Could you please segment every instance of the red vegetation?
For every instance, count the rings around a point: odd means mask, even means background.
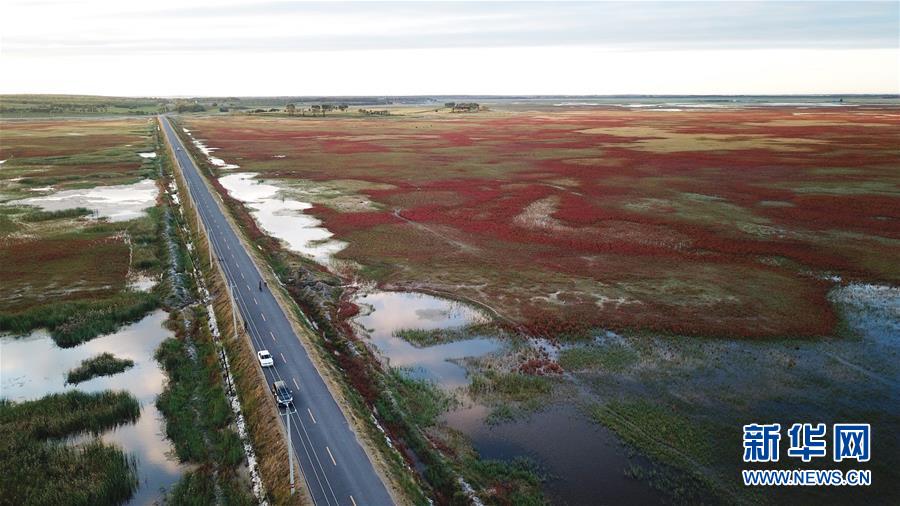
[[[900,282],[899,262],[885,261],[892,253],[887,241],[900,239],[900,199],[897,195],[896,145],[900,145],[900,118],[890,110],[862,107],[851,109],[768,108],[660,113],[614,109],[566,109],[521,113],[351,121],[344,119],[284,122],[243,119],[195,119],[189,125],[227,158],[270,161],[271,153],[284,153],[286,161],[276,168],[260,167],[270,177],[318,180],[356,179],[389,184],[392,188],[363,191],[375,203],[402,203],[402,209],[386,204],[380,212],[344,213],[316,205],[312,210],[337,237],[353,244],[342,254],[364,265],[388,265],[402,257],[406,264],[378,270],[379,282],[455,292],[495,307],[531,333],[548,336],[582,333],[593,327],[644,328],[673,333],[759,337],[787,335],[814,336],[831,333],[837,320],[826,297],[830,284],[817,279],[823,272],[874,282]],[[453,195],[430,201],[415,195]],[[548,303],[548,294],[556,292],[557,302]]]

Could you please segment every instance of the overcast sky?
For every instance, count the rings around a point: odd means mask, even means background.
[[[77,93],[113,95],[394,95],[417,94],[671,94],[899,93],[900,85],[900,2],[575,2],[312,3],[291,1],[193,0],[112,1],[0,0],[0,93]]]

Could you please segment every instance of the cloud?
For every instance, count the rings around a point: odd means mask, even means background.
[[[0,89],[18,92],[71,92],[113,94],[340,94],[491,93],[701,93],[896,92],[900,75],[898,52],[900,3],[894,2],[472,2],[364,2],[360,3],[252,2],[219,3],[213,0],[156,0],[152,2],[93,1],[55,3],[8,0],[0,5],[0,63],[5,74]],[[127,68],[178,69],[181,79],[122,71]]]
[[[16,21],[4,27],[3,50],[8,54],[66,54],[99,55],[117,52],[139,53],[232,51],[236,50],[270,52],[489,47],[516,47],[588,45],[629,50],[818,48],[894,48],[898,44],[900,4],[893,2],[691,2],[445,3],[374,2],[348,3],[271,2],[192,6],[121,8],[118,3],[91,2],[67,16],[65,7],[20,4]],[[64,18],[57,24],[55,11]]]

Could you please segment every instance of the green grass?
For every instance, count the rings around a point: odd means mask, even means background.
[[[442,391],[434,382],[410,377],[408,370],[393,368],[388,373],[386,379],[391,385],[391,390],[395,392],[398,404],[409,416],[412,422],[422,428],[434,425],[441,414],[453,406],[454,398]]]
[[[710,503],[719,503],[726,492],[701,469],[710,465],[717,451],[710,441],[724,439],[718,436],[711,437],[711,432],[688,420],[687,413],[681,413],[672,405],[639,399],[635,400],[614,400],[602,405],[598,404],[588,407],[589,414],[596,421],[612,430],[631,446],[670,469],[667,473],[654,473],[654,479],[659,487],[683,502],[690,502],[699,497]]]
[[[78,391],[49,395],[37,400],[18,403],[0,399],[0,496],[3,504],[39,504],[116,505],[128,500],[138,485],[135,461],[117,447],[106,445],[95,439],[80,445],[70,445],[58,440],[75,434],[86,433],[98,434],[110,428],[136,420],[140,413],[139,402],[128,393],[107,391],[89,394]]]
[[[76,505],[81,506],[118,505],[128,500],[138,486],[135,461],[116,447],[104,444],[98,440],[74,447],[60,443],[42,442],[28,439],[22,440],[4,433],[0,448],[0,503],[12,505]]]
[[[95,393],[86,393],[79,391],[73,391],[48,395],[38,400],[18,403],[0,399],[0,426],[4,430],[9,430],[21,437],[40,439],[65,437],[69,435],[86,432],[96,434],[121,424],[135,421],[141,412],[139,402],[127,392],[106,391]]]
[[[601,345],[592,345],[568,348],[561,351],[559,357],[559,363],[565,370],[572,371],[593,370],[600,369],[611,372],[621,372],[626,370],[636,362],[639,357],[638,353],[624,345],[617,343]]]
[[[549,395],[553,387],[553,380],[547,377],[527,375],[515,372],[509,373],[498,373],[490,370],[473,376],[469,386],[470,392],[477,396],[485,396],[498,399],[502,401],[526,402],[533,402]]]
[[[534,463],[524,458],[515,459],[510,461],[472,459],[467,459],[463,469],[463,473],[468,482],[483,490],[490,490],[491,494],[484,497],[486,504],[526,506],[542,506],[550,503],[543,496],[541,489],[542,478]]]
[[[191,355],[186,340],[173,338],[164,341],[157,350],[155,357],[166,373],[169,380],[163,392],[157,397],[156,405],[165,416],[165,428],[167,437],[172,441],[180,461],[207,464],[213,463],[230,468],[237,466],[244,460],[243,445],[236,432],[231,428],[232,414],[221,384],[221,372],[218,366],[216,350],[207,329],[205,315],[202,308],[197,308],[191,318],[191,326],[188,330],[197,355],[196,361]]]
[[[72,347],[97,336],[115,331],[123,324],[135,321],[159,306],[159,297],[153,293],[125,291],[105,300],[62,302],[31,308],[22,312],[0,314],[0,331],[22,335],[36,328],[44,327],[50,330],[51,336],[59,347]]]
[[[99,376],[107,376],[119,373],[133,366],[134,362],[129,359],[119,359],[110,353],[103,353],[94,357],[83,360],[79,366],[71,370],[67,374],[67,384],[76,384],[93,378]]]
[[[80,207],[60,210],[54,211],[36,211],[30,212],[22,217],[22,221],[31,222],[39,222],[67,218],[75,218],[92,214],[92,211],[86,208]]]
[[[480,336],[497,334],[495,330],[485,324],[473,324],[461,327],[441,329],[425,329],[407,328],[395,330],[393,335],[402,339],[417,347],[427,347],[440,344],[470,339]]]
[[[4,214],[0,214],[0,236],[14,233],[20,229],[20,225],[15,221],[8,216]]]
[[[210,474],[199,471],[193,471],[185,474],[174,487],[169,497],[169,502],[173,505],[182,506],[201,506],[214,504],[216,502],[215,491],[215,483],[214,479]]]

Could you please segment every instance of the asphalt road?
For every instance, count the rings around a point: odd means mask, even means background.
[[[288,410],[290,414],[291,435],[295,454],[305,482],[297,485],[307,487],[316,505],[380,506],[394,504],[349,424],[311,361],[305,348],[295,333],[282,309],[266,286],[260,287],[261,278],[258,270],[214,199],[209,189],[168,120],[162,116],[161,121],[166,138],[175,149],[176,158],[187,183],[193,201],[210,236],[214,250],[233,289],[240,313],[250,333],[255,350],[268,349],[276,364],[263,370],[269,386],[276,380],[283,380],[293,392],[294,410],[281,409],[281,422],[286,425]]]

